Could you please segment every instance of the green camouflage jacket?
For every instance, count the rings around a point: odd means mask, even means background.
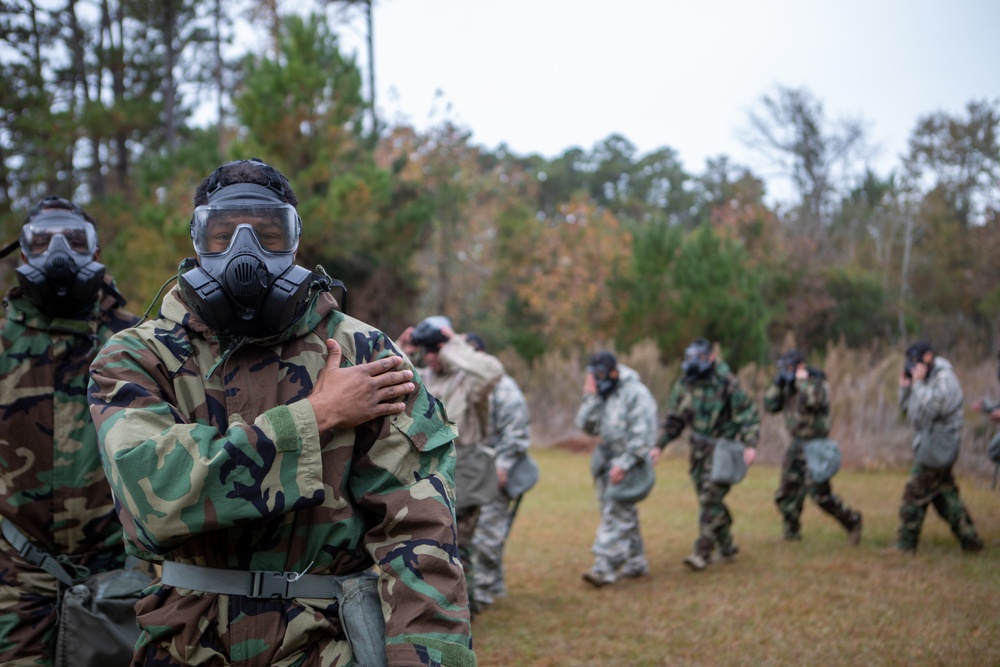
[[[823,372],[810,368],[808,377],[804,379],[797,379],[792,383],[782,387],[775,382],[771,383],[765,392],[763,402],[765,409],[770,413],[775,413],[783,410],[786,425],[792,437],[805,440],[827,437],[830,430],[830,409],[829,384]]]
[[[740,385],[738,379],[723,362],[717,362],[711,374],[693,382],[686,382],[684,377],[679,378],[672,387],[667,406],[664,433],[658,445],[662,448],[679,436],[686,426],[690,426],[695,433],[714,438],[740,439],[747,447],[755,447],[759,437],[760,428],[758,411],[753,401]]]
[[[135,316],[121,309],[117,297],[103,290],[88,320],[48,318],[23,296],[20,287],[12,287],[5,297],[6,318],[0,321],[0,514],[26,534],[35,545],[52,553],[83,557],[75,561],[96,570],[119,566],[123,557],[121,527],[115,514],[111,491],[101,466],[95,429],[88,410],[86,394],[89,366],[103,343],[116,332],[135,324]],[[105,283],[114,286],[109,276]]]
[[[389,664],[429,665],[442,648],[474,664],[466,590],[456,544],[454,514],[455,433],[440,406],[415,376],[417,390],[408,397],[405,412],[351,429],[319,433],[311,404],[306,400],[327,357],[326,338],[336,339],[343,350],[343,367],[398,353],[383,333],[338,311],[328,291],[314,292],[307,312],[290,328],[276,337],[257,341],[220,339],[191,313],[176,287],[165,297],[159,318],[112,338],[93,364],[90,400],[106,470],[117,498],[130,552],[160,555],[169,560],[219,568],[344,575],[378,566]],[[315,622],[303,624],[286,615],[287,631],[255,641],[295,646],[297,632],[319,637],[318,653],[334,655],[347,643],[317,632],[317,622],[336,624],[336,608],[317,608],[295,599]],[[215,611],[188,609],[212,617],[224,612],[223,595],[200,594]],[[184,596],[174,590],[158,594],[175,600],[172,614],[185,609]],[[159,625],[159,617],[138,607],[140,626]],[[177,643],[197,647],[198,636]],[[178,625],[168,613],[161,623]]]

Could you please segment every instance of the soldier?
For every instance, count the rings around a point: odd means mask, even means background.
[[[383,332],[340,312],[323,268],[309,271],[293,263],[301,231],[296,197],[283,174],[256,158],[223,164],[199,185],[190,229],[197,257],[180,263],[177,286],[165,296],[158,318],[112,338],[92,365],[91,407],[130,552],[164,558],[162,578],[136,606],[141,632],[134,663],[165,666],[223,664],[321,666],[350,664],[473,665],[467,595],[456,543],[453,501],[454,428]]]
[[[738,554],[738,548],[731,535],[732,516],[723,501],[732,484],[712,480],[713,458],[721,440],[732,441],[739,437],[745,446],[741,457],[746,466],[752,465],[756,454],[756,444],[759,437],[759,414],[753,402],[740,385],[738,379],[724,362],[718,360],[710,342],[699,337],[686,348],[682,368],[683,374],[673,385],[668,401],[664,433],[652,455],[652,461],[656,463],[665,447],[680,435],[686,426],[691,426],[689,470],[699,502],[699,535],[694,544],[693,552],[683,562],[694,571],[702,571],[712,562],[717,550],[720,558],[730,561]]]
[[[496,598],[506,596],[505,576],[503,566],[504,549],[520,499],[511,496],[507,488],[508,475],[515,465],[527,456],[527,451],[530,446],[530,412],[524,396],[515,380],[505,373],[490,395],[486,445],[495,451],[498,488],[494,499],[482,506],[473,541],[475,553],[475,589],[474,598],[481,609],[488,607]],[[485,352],[485,341],[475,333],[466,333],[465,338],[477,351]]]
[[[583,388],[583,398],[575,420],[576,425],[588,434],[601,436],[598,452],[607,465],[595,471],[595,485],[600,511],[600,522],[592,549],[594,560],[593,567],[582,575],[585,582],[597,588],[615,583],[619,577],[634,578],[647,576],[649,571],[639,524],[636,503],[613,499],[607,493],[609,485],[622,484],[629,470],[646,463],[656,435],[657,410],[655,401],[635,370],[618,363],[613,353],[602,351],[590,357]]]
[[[963,392],[950,362],[936,354],[929,343],[920,340],[907,348],[905,366],[899,380],[899,406],[917,432],[914,443],[915,457],[910,476],[904,489],[896,548],[904,553],[915,554],[919,541],[922,525],[929,505],[933,505],[938,514],[949,524],[963,551],[974,552],[983,549],[983,543],[961,499],[952,469],[958,454],[962,429],[964,425]]]
[[[793,349],[786,352],[778,362],[778,373],[765,392],[763,400],[765,409],[770,413],[784,412],[785,422],[792,439],[783,459],[779,487],[775,495],[776,505],[783,518],[785,540],[801,540],[801,514],[807,493],[822,510],[837,520],[847,530],[849,543],[856,546],[860,541],[863,515],[844,504],[840,498],[833,494],[829,479],[819,482],[813,479],[807,470],[804,443],[812,439],[826,438],[830,430],[830,409],[829,386],[824,371],[808,367],[804,355],[799,350]]]
[[[136,323],[136,317],[120,308],[126,303],[102,264],[95,222],[84,210],[64,199],[50,196],[36,205],[26,217],[18,241],[5,248],[4,255],[19,247],[22,261],[16,272],[18,285],[10,288],[5,297],[6,318],[0,321],[0,449],[0,510],[4,539],[0,543],[0,628],[0,661],[5,665],[53,665],[59,600],[66,586],[61,581],[80,579],[80,575],[122,568],[125,560],[121,526],[115,513],[111,490],[101,468],[95,429],[85,401],[89,367],[101,344],[117,332]]]
[[[481,610],[475,595],[475,576],[473,540],[482,506],[494,499],[498,485],[493,450],[486,446],[489,396],[504,374],[503,364],[494,356],[478,351],[461,336],[455,335],[450,320],[442,315],[423,319],[416,327],[408,327],[399,338],[399,345],[409,356],[417,358],[418,371],[429,392],[444,404],[446,414],[457,426],[456,508],[459,550],[470,595],[470,606],[474,614]]]

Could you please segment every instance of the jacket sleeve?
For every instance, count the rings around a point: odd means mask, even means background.
[[[758,410],[752,399],[742,387],[737,385],[730,395],[731,420],[738,426],[740,438],[745,445],[752,448],[756,447],[760,432],[760,422]]]
[[[775,382],[773,380],[765,391],[763,398],[763,406],[768,413],[777,413],[783,409],[785,400],[784,389]]]
[[[667,414],[664,424],[664,431],[657,445],[661,449],[665,448],[670,442],[678,438],[690,420],[690,414],[685,407],[685,400],[686,394],[681,380],[677,380],[672,387],[666,409]]]
[[[409,397],[406,410],[387,421],[387,426],[366,455],[355,463],[349,481],[351,493],[370,519],[363,538],[365,547],[380,568],[380,593],[386,618],[386,651],[389,665],[476,665],[471,646],[471,629],[466,585],[458,550],[454,507],[455,431],[446,418],[440,405],[418,382],[418,390]]]
[[[512,467],[525,453],[530,446],[530,411],[523,394],[512,379],[508,377],[501,381],[494,390],[490,400],[490,428],[487,444],[495,450],[497,467],[509,472]]]
[[[626,444],[624,453],[614,459],[613,464],[626,470],[630,469],[646,458],[655,443],[657,426],[657,408],[655,400],[645,386],[639,384],[630,398],[628,409]]]
[[[455,335],[446,344],[442,346],[439,353],[443,363],[447,366],[463,370],[466,375],[465,387],[473,403],[481,403],[485,402],[503,375],[504,369],[502,362],[497,358],[484,352],[477,351],[459,335]]]
[[[576,426],[589,435],[598,435],[600,432],[601,418],[604,407],[604,401],[596,394],[585,394],[583,398],[574,421]]]
[[[305,400],[267,410],[251,423],[233,423],[223,434],[209,424],[189,423],[171,400],[173,394],[172,379],[155,353],[127,331],[112,338],[92,363],[88,400],[97,432],[102,463],[115,495],[123,527],[130,540],[152,554],[164,554],[190,536],[233,526],[241,522],[277,515],[322,503],[324,498],[319,433],[311,405]]]

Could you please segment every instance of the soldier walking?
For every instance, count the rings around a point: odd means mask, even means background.
[[[764,408],[770,413],[783,412],[786,426],[792,438],[783,458],[779,487],[775,495],[775,502],[783,520],[785,540],[801,540],[801,515],[806,495],[810,496],[819,508],[838,521],[847,531],[850,544],[857,545],[860,541],[863,517],[859,511],[853,510],[832,492],[831,483],[828,479],[820,481],[815,480],[807,468],[804,447],[806,441],[828,437],[830,430],[830,397],[829,384],[822,370],[808,367],[803,353],[795,348],[783,354],[778,363],[778,372],[765,392],[763,400]]]
[[[684,564],[694,571],[702,571],[712,562],[715,555],[730,561],[739,553],[731,532],[733,519],[724,499],[731,487],[731,482],[713,480],[713,458],[722,454],[715,450],[738,438],[743,443],[742,460],[746,467],[754,462],[760,427],[757,408],[724,362],[718,360],[710,342],[704,338],[698,338],[686,348],[682,367],[682,376],[675,381],[668,401],[664,433],[652,455],[653,463],[657,462],[663,449],[680,435],[686,426],[691,427],[689,469],[699,503],[699,534],[691,554],[684,559]]]
[[[591,356],[583,388],[583,399],[575,420],[576,425],[588,434],[601,436],[596,454],[607,464],[595,471],[595,484],[600,510],[600,522],[592,549],[594,560],[593,567],[582,575],[585,581],[595,587],[612,584],[620,577],[633,578],[647,576],[649,571],[639,524],[638,511],[635,502],[611,498],[608,494],[609,486],[623,484],[627,472],[639,465],[647,465],[649,453],[655,441],[657,415],[656,402],[636,371],[618,362],[612,353],[603,351]]]

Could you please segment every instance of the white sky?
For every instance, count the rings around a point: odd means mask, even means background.
[[[383,120],[405,120],[421,129],[447,118],[472,131],[473,142],[491,149],[505,142],[516,154],[538,153],[551,158],[576,145],[587,150],[613,132],[621,133],[643,153],[665,146],[676,149],[687,172],[702,174],[706,158],[725,154],[763,176],[770,176],[763,160],[746,148],[738,135],[748,127],[748,111],[779,86],[809,89],[823,104],[828,121],[857,116],[868,121],[869,137],[879,148],[870,165],[883,176],[896,166],[919,116],[941,110],[961,115],[968,100],[1000,100],[1000,0],[614,0],[376,0],[374,18],[377,105]],[[338,28],[344,50],[356,51],[360,67],[367,61],[362,13],[355,9],[353,23]]]

